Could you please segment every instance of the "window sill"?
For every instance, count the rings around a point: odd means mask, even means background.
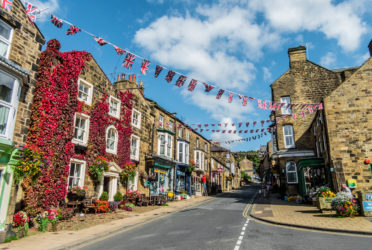
[[[89,106],[93,105],[92,104],[92,101],[86,101],[82,99],[77,98],[79,99],[77,100]]]
[[[117,151],[113,150],[106,149],[106,153],[108,153],[116,155],[117,153]]]
[[[120,119],[120,114],[118,115],[114,115],[110,113],[107,113],[112,117],[118,119]]]
[[[74,138],[71,142],[76,145],[81,146],[87,147],[87,142],[81,141]]]

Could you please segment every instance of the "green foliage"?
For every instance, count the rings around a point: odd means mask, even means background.
[[[5,238],[4,243],[8,243],[14,240],[18,240],[18,237],[16,236],[12,236]]]
[[[134,208],[136,206],[132,203],[125,203],[125,206],[128,207]]]
[[[115,194],[114,199],[114,201],[119,202],[123,200],[123,196],[119,191]]]
[[[105,190],[100,197],[100,200],[103,201],[108,201],[109,197],[107,192]]]
[[[107,171],[109,167],[108,164],[108,159],[102,156],[98,156],[94,161],[89,167],[89,173],[92,178],[97,181],[100,181],[105,171]]]

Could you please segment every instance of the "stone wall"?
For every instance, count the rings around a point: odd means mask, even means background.
[[[327,97],[324,100],[326,122],[330,148],[330,164],[335,170],[336,174],[340,175],[338,181],[353,179],[357,180],[357,190],[372,190],[371,172],[369,167],[363,164],[365,157],[372,157],[372,108],[371,104],[372,100],[372,61],[370,57],[353,75]],[[336,183],[338,191],[342,183]]]

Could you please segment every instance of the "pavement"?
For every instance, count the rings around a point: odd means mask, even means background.
[[[257,198],[251,212],[252,217],[259,220],[280,225],[291,226],[301,228],[335,232],[352,233],[357,234],[372,235],[372,221],[365,217],[358,216],[353,218],[339,218],[335,216],[335,212],[327,214],[322,214],[315,206],[298,204],[278,199],[275,194],[272,194],[269,199],[261,197]]]

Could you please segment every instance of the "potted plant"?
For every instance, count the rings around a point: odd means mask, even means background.
[[[332,201],[331,204],[332,208],[336,210],[338,216],[343,217],[352,217],[358,214],[358,207],[355,200],[352,197],[352,196],[344,192],[338,192],[336,196]]]
[[[190,173],[195,170],[196,166],[196,165],[195,161],[191,160],[190,159],[190,163],[188,167],[187,166],[187,171]]]
[[[127,190],[126,194],[127,200],[131,202],[131,203],[135,203],[140,196],[140,195],[139,191],[135,190],[134,191],[128,190]]]
[[[52,232],[56,232],[57,230],[58,213],[57,211],[53,209],[49,209],[48,212],[48,219],[52,226]]]
[[[15,230],[16,233],[18,238],[21,238],[27,236],[29,228],[29,218],[26,212],[22,211],[20,211],[13,215],[13,221],[12,225]]]
[[[322,212],[325,210],[331,210],[332,208],[331,203],[333,199],[336,195],[327,187],[320,187],[317,191],[316,196],[317,194],[317,208],[321,210]]]
[[[130,161],[129,161],[127,162],[126,162],[123,169],[121,173],[121,177],[122,183],[126,184],[128,180],[133,181],[136,175],[136,164],[134,162]]]
[[[148,176],[146,172],[145,171],[141,171],[140,174],[140,178],[142,182],[143,182],[148,179]]]
[[[75,187],[69,189],[67,196],[68,200],[70,201],[83,200],[85,197],[88,190],[87,187],[84,186],[84,187],[75,186]]]
[[[108,171],[109,167],[108,163],[109,161],[106,157],[102,156],[99,156],[89,165],[88,169],[89,173],[93,180],[94,181],[97,183],[101,180],[105,171]]]
[[[37,221],[39,225],[38,230],[42,232],[46,232],[49,224],[48,213],[48,211],[45,211],[43,212],[37,216],[36,222]]]
[[[125,210],[129,211],[133,211],[133,210],[135,206],[133,203],[125,203]]]

